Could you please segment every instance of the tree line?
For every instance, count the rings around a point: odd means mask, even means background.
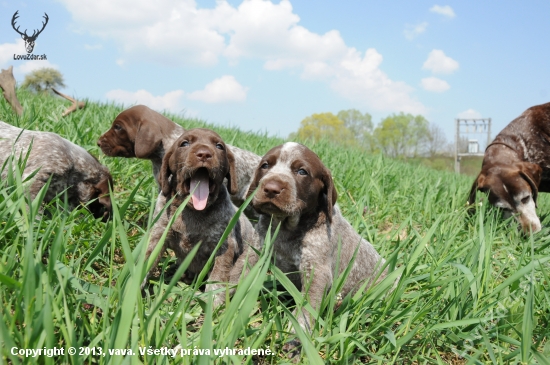
[[[291,134],[289,138],[309,139],[318,140],[326,137],[335,143],[345,145],[353,145],[372,153],[382,153],[391,157],[431,157],[449,155],[452,148],[446,139],[445,134],[439,126],[429,122],[421,115],[416,115],[402,113],[392,114],[384,118],[375,126],[372,121],[372,116],[367,113],[362,113],[355,109],[341,110],[335,115],[331,112],[314,114],[303,119],[297,132]]]

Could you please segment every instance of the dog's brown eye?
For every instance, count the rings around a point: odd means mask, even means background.
[[[261,169],[265,169],[269,168],[269,167],[268,163],[265,163],[261,165]]]
[[[524,197],[522,200],[521,198],[521,203],[523,204],[527,204],[529,202],[530,198],[530,196],[528,196]]]
[[[224,150],[224,147],[221,143],[217,143],[216,146],[217,149]]]
[[[114,127],[115,132],[116,131],[119,131],[123,128],[119,125],[117,123]]]
[[[300,175],[308,175],[307,171],[303,169],[300,169],[296,172]]]
[[[187,141],[183,141],[180,145],[180,147],[185,147],[189,146],[189,142]]]

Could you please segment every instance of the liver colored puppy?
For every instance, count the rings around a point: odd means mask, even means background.
[[[269,151],[262,159],[250,189],[250,193],[259,188],[251,202],[260,215],[256,228],[262,245],[272,219],[273,231],[280,222],[281,227],[274,243],[274,256],[276,265],[284,272],[290,273],[289,278],[306,295],[304,284],[310,283],[308,294],[311,305],[318,309],[322,298],[332,285],[335,278],[344,271],[349,264],[358,245],[359,247],[351,270],[341,292],[343,296],[359,288],[363,284],[371,285],[375,279],[384,277],[386,273],[379,273],[385,261],[370,244],[357,233],[341,214],[336,202],[337,195],[330,172],[323,164],[316,154],[306,147],[296,143],[288,142]],[[308,330],[313,322],[305,310],[298,318],[301,326]],[[248,251],[249,262],[253,264],[258,259],[252,249]],[[341,243],[340,261],[336,262],[339,242]],[[245,255],[241,255],[236,267],[242,266]]]
[[[472,186],[468,201],[471,205],[475,200],[476,190],[488,192],[490,204],[503,209],[506,217],[516,214],[522,229],[525,233],[540,231],[541,227],[540,221],[536,213],[536,200],[539,192],[550,192],[550,103],[531,107],[505,127],[495,138],[493,142],[486,149],[481,171]]]
[[[184,131],[182,127],[162,115],[143,105],[137,105],[122,112],[115,118],[110,129],[99,138],[97,144],[107,156],[129,158],[134,157],[151,160],[155,177],[160,188],[159,173],[164,155],[174,142]],[[248,188],[252,179],[260,157],[253,153],[233,146],[228,146],[235,159],[236,181],[237,185],[236,189],[231,195],[232,201],[239,206],[244,202]]]
[[[111,211],[111,201],[109,197],[109,185],[113,186],[111,176],[107,167],[100,164],[94,156],[81,147],[76,145],[54,133],[25,130],[0,122],[0,168],[11,154],[15,151],[15,157],[25,156],[32,141],[32,148],[22,176],[24,179],[34,171],[40,169],[34,177],[30,186],[30,194],[33,199],[51,176],[51,181],[44,200],[48,202],[67,189],[67,195],[69,208],[73,209],[82,203],[86,203],[95,200],[87,206],[96,218],[102,217],[107,218]],[[3,179],[7,174],[7,168],[2,174]]]
[[[186,198],[192,193],[188,204],[170,228],[162,249],[171,248],[181,263],[197,243],[202,242],[198,251],[187,270],[186,275],[193,276],[201,271],[215,248],[229,222],[237,210],[230,200],[228,192],[235,192],[237,185],[236,173],[234,165],[234,156],[217,133],[207,129],[192,129],[183,133],[165,154],[159,176],[163,197],[157,200],[157,211],[163,202],[175,196],[171,204],[153,227],[146,257],[155,249],[171,217]],[[230,282],[230,273],[236,260],[248,244],[256,246],[257,238],[251,223],[242,215],[227,239],[219,249],[209,279],[212,283],[207,285],[206,291],[222,288],[224,283]],[[222,304],[225,294],[216,295],[214,305]],[[156,267],[161,256],[162,251],[155,262]],[[229,189],[223,184],[225,178]]]

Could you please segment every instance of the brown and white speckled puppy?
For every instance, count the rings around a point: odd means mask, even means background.
[[[273,244],[275,264],[284,272],[290,273],[289,278],[306,296],[305,289],[306,283],[310,283],[307,295],[312,306],[318,309],[322,299],[335,280],[348,266],[357,247],[359,245],[355,260],[341,292],[343,296],[360,288],[363,283],[370,285],[374,279],[383,277],[387,273],[380,274],[380,270],[385,261],[377,252],[374,247],[357,233],[342,215],[336,203],[337,195],[330,172],[315,153],[305,146],[292,142],[288,142],[269,151],[262,159],[250,189],[251,194],[257,187],[258,189],[251,203],[261,216],[256,227],[262,246],[271,220],[273,230],[281,223],[280,230]],[[313,322],[305,310],[298,318],[301,326],[309,330]],[[258,259],[254,253],[248,252],[250,264]],[[340,262],[336,262],[339,242],[341,242]],[[241,258],[236,266],[242,266]]]
[[[237,189],[237,179],[233,153],[227,147],[220,136],[212,130],[198,128],[184,132],[174,143],[164,157],[159,176],[163,196],[168,200],[175,196],[170,206],[153,227],[146,257],[150,255],[157,245],[172,216],[185,199],[192,193],[191,198],[181,214],[170,228],[162,250],[157,258],[153,267],[157,265],[163,251],[168,247],[174,251],[180,262],[186,257],[196,244],[203,242],[187,270],[186,276],[193,276],[201,271],[215,248],[229,222],[237,210],[229,198],[228,190],[234,193]],[[242,215],[228,237],[217,252],[213,268],[209,276],[209,281],[224,283],[230,282],[230,272],[235,262],[248,244],[256,245],[257,237],[251,223]],[[210,291],[223,287],[223,284],[208,284],[206,290]],[[214,305],[223,303],[224,294],[215,296]],[[164,199],[157,200],[157,210]],[[223,184],[226,178],[228,187]]]
[[[184,132],[184,128],[157,112],[143,105],[137,105],[122,112],[115,118],[110,129],[99,138],[97,144],[107,156],[130,158],[134,157],[151,160],[153,167],[153,172],[160,189],[159,173],[164,155],[178,137]],[[228,145],[235,159],[236,181],[237,185],[236,190],[231,193],[231,199],[238,207],[244,202],[251,181],[259,161],[260,157],[252,152]]]
[[[525,233],[541,231],[541,224],[536,212],[536,201],[539,192],[550,192],[550,103],[531,107],[504,128],[486,149],[481,171],[472,186],[468,201],[471,205],[475,200],[476,190],[488,192],[490,204],[503,209],[506,217],[516,213],[516,217]]]
[[[112,187],[112,179],[108,169],[99,163],[95,157],[81,147],[76,145],[54,133],[25,130],[0,122],[0,168],[12,153],[15,158],[24,157],[32,142],[32,147],[22,177],[26,179],[34,170],[41,169],[34,177],[30,186],[30,194],[33,199],[51,176],[51,181],[44,200],[47,202],[52,200],[55,196],[67,189],[67,195],[69,208],[73,209],[81,203],[86,203],[95,200],[87,206],[96,218],[102,217],[106,219],[111,211],[111,201],[109,197],[109,183]],[[3,179],[7,173],[6,168],[2,174]]]

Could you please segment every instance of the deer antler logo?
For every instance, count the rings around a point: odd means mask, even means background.
[[[34,48],[36,39],[41,32],[43,31],[47,24],[49,19],[47,14],[44,15],[45,21],[43,24],[42,29],[38,30],[34,30],[33,34],[31,36],[27,35],[27,29],[23,33],[19,31],[19,25],[16,29],[16,20],[19,16],[17,10],[12,17],[12,26],[15,31],[20,34],[24,41],[25,41],[25,45],[27,53],[31,54]]]

